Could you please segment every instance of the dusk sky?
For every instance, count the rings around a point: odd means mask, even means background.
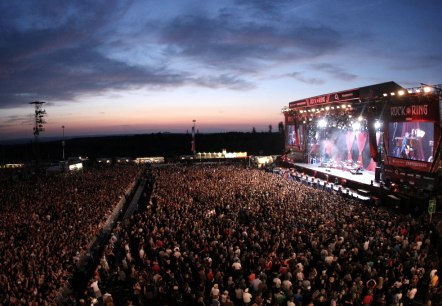
[[[64,125],[66,138],[81,135],[138,134],[162,131],[184,133],[191,128],[193,119],[200,133],[235,131],[267,131],[270,123],[276,131],[278,123],[284,120],[280,110],[291,101],[326,93],[391,81],[408,88],[426,84],[442,84],[442,0],[371,0],[307,0],[297,1],[271,0],[191,1],[185,0],[139,1],[97,1],[21,0],[0,2],[0,140],[33,137],[33,108],[29,101],[44,101],[47,122],[40,138],[61,136]]]

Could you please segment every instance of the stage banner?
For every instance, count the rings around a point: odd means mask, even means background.
[[[355,99],[359,98],[359,89],[352,89],[354,90],[349,90],[341,92],[332,93],[314,97],[308,98],[302,100],[294,101],[289,103],[289,108],[291,109],[301,107],[306,107],[315,106],[332,103],[344,102]]]
[[[395,158],[390,158],[389,163],[389,165],[396,167],[403,168],[410,168],[419,171],[426,172],[430,172],[432,164],[427,162],[420,161],[414,160],[410,160]]]
[[[384,180],[390,180],[390,181],[404,184],[404,183],[412,185],[418,188],[422,188],[426,190],[433,190],[437,185],[437,173],[422,172],[418,172],[409,168],[403,167],[396,168],[390,165],[385,167],[384,172]]]
[[[384,114],[385,116],[384,120],[389,122],[406,121],[440,121],[439,102],[439,98],[435,95],[430,95],[426,96],[414,96],[406,97],[391,101],[391,104],[387,108],[387,112]]]
[[[289,108],[292,109],[307,107],[311,107],[324,105],[329,104],[336,104],[344,102],[356,101],[360,102],[364,100],[378,98],[382,97],[384,93],[396,92],[400,90],[404,90],[405,89],[393,82],[385,82],[387,83],[382,83],[368,86],[340,91],[295,101],[289,103]]]

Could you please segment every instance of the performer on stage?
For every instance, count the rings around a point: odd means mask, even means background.
[[[401,151],[401,157],[404,158],[410,158],[409,152],[410,154],[409,137],[409,132],[406,132],[402,141]]]

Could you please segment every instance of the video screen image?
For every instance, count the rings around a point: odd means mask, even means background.
[[[287,125],[287,144],[291,146],[300,146],[303,144],[304,140],[303,125],[299,124],[297,130],[295,125],[291,124]]]
[[[389,156],[392,157],[429,162],[433,162],[434,150],[434,122],[390,122],[388,126],[389,144],[388,143],[389,152]]]

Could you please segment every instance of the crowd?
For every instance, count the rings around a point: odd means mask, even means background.
[[[75,271],[78,262],[87,251],[89,246],[101,229],[114,208],[140,173],[140,168],[134,165],[128,165],[66,173],[52,177],[33,176],[19,181],[3,181],[0,190],[0,305],[54,305],[57,296]]]
[[[258,305],[414,305],[441,305],[441,286],[438,277],[442,261],[435,248],[435,234],[424,219],[397,214],[381,207],[376,207],[318,189],[263,171],[232,166],[185,166],[172,166],[154,170],[155,186],[146,210],[122,221],[115,228],[86,291],[80,298],[81,305],[92,299],[98,303],[109,305]]]

